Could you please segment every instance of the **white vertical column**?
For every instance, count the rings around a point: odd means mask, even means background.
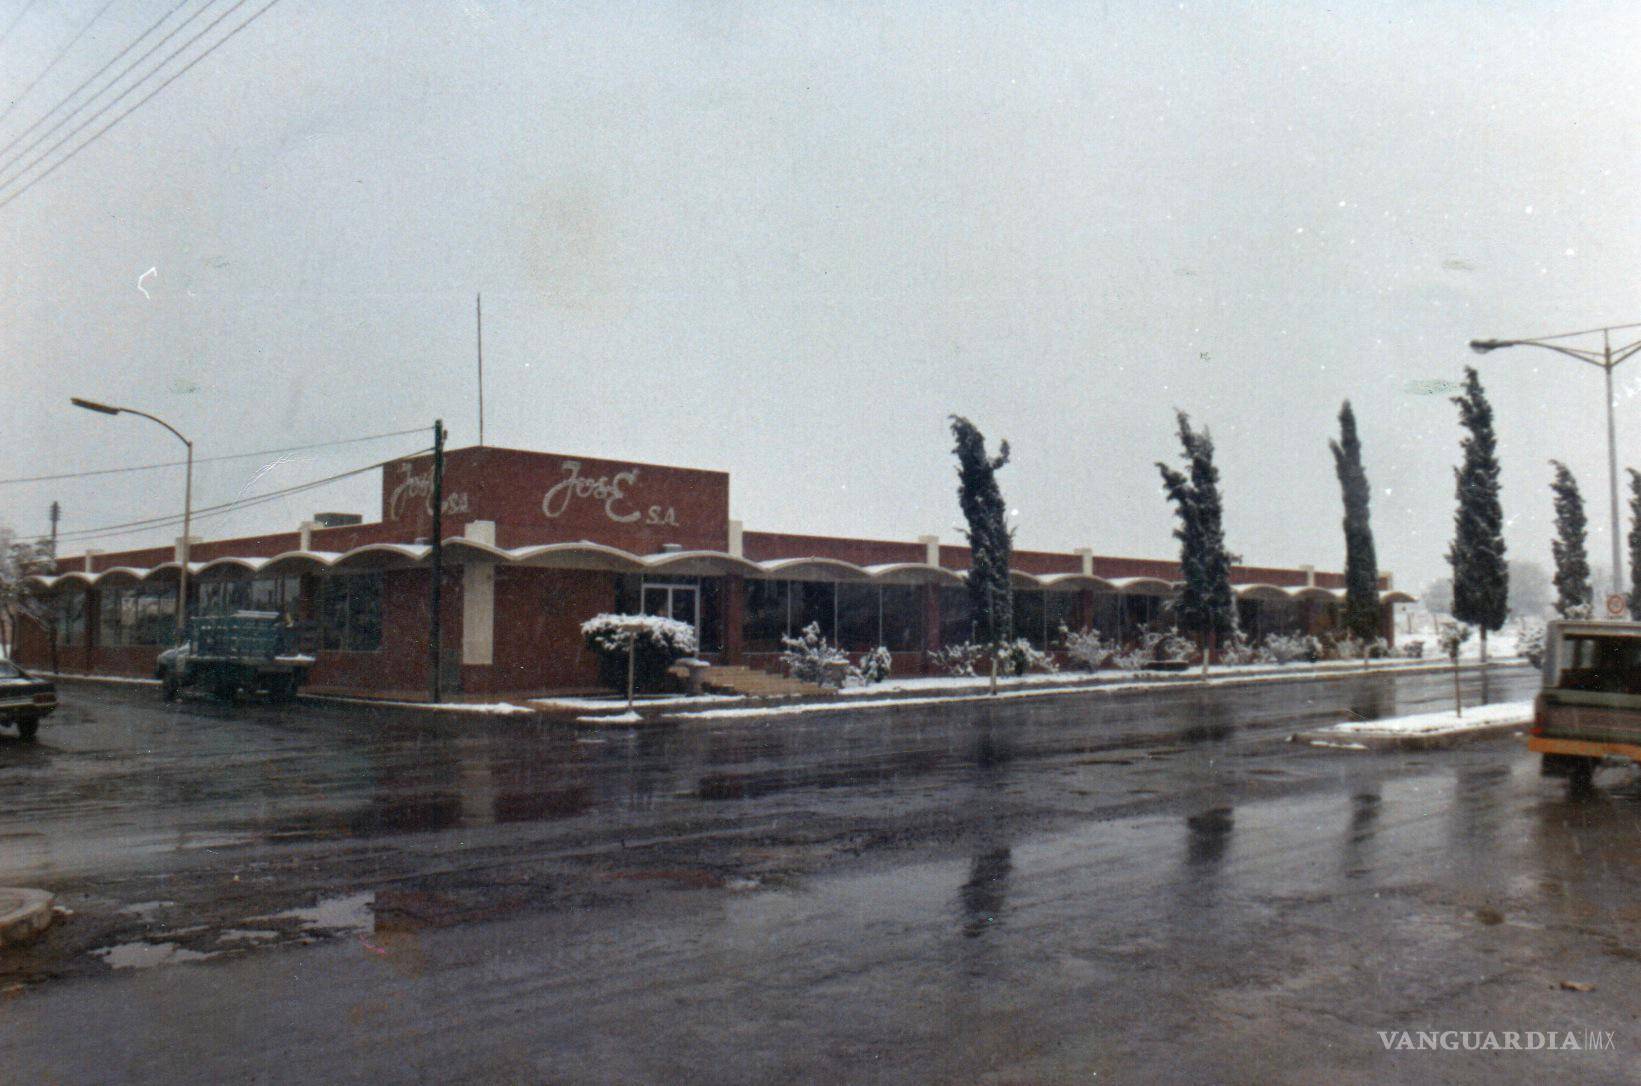
[[[462,625],[462,665],[489,666],[493,664],[494,638],[494,604],[496,569],[495,563],[487,561],[469,561],[463,564]],[[469,521],[465,527],[463,537],[494,546],[496,524],[491,521]]]

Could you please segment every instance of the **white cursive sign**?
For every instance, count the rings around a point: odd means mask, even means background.
[[[431,467],[426,474],[418,475],[413,474],[412,465],[408,462],[399,464],[401,480],[389,496],[388,507],[388,519],[398,520],[402,510],[407,511],[419,500],[422,508],[428,515],[432,514],[433,477]],[[441,505],[443,514],[466,514],[470,512],[469,496],[464,491],[444,495]]]
[[[643,510],[627,507],[627,489],[635,485],[640,472],[635,468],[595,478],[581,475],[582,463],[576,460],[564,460],[561,467],[566,477],[547,490],[541,504],[543,515],[553,520],[565,512],[573,499],[591,499],[602,503],[605,515],[613,522],[673,526],[678,524],[675,509],[654,504]]]

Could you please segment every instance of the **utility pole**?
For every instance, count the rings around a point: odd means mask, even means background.
[[[54,500],[51,504],[49,512],[50,526],[50,555],[53,562],[53,570],[55,573],[55,562],[57,555],[57,548],[58,526],[61,513],[59,503]]]
[[[478,408],[478,443],[479,447],[484,447],[484,395],[482,345],[482,295],[476,293],[476,328],[477,352]]]
[[[441,672],[442,650],[441,607],[442,557],[442,503],[445,431],[441,420],[436,420],[434,428],[431,563],[431,624],[430,631],[431,681],[431,702],[441,702]]]

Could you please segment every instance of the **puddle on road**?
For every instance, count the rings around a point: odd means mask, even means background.
[[[322,899],[312,907],[294,909],[278,913],[246,918],[251,921],[290,919],[298,920],[305,930],[364,934],[373,932],[375,927],[373,907],[376,895],[373,891],[358,894]]]
[[[100,957],[113,969],[146,969],[162,965],[205,960],[217,955],[189,950],[171,942],[134,942],[92,950],[90,954]]]
[[[255,943],[278,939],[278,932],[270,930],[254,929],[226,929],[216,937],[218,942],[240,942]]]
[[[121,912],[139,917],[145,921],[151,921],[156,913],[163,909],[174,906],[176,902],[167,899],[134,903],[122,907]]]

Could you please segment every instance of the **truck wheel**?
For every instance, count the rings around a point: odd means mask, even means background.
[[[1541,777],[1552,778],[1569,778],[1575,775],[1581,766],[1585,767],[1587,772],[1593,772],[1595,759],[1574,755],[1547,753],[1541,756]]]
[[[35,717],[26,717],[17,720],[17,728],[20,739],[25,742],[31,742],[35,740],[39,725],[39,720]]]
[[[1569,793],[1574,794],[1589,793],[1593,788],[1593,777],[1597,764],[1597,760],[1592,758],[1578,758],[1570,770],[1567,777]]]
[[[235,677],[230,674],[223,674],[218,676],[213,685],[213,690],[218,699],[232,705],[237,700],[238,688],[238,683]]]
[[[162,697],[164,701],[169,702],[175,701],[179,695],[180,687],[178,680],[174,674],[166,674],[162,679]]]

